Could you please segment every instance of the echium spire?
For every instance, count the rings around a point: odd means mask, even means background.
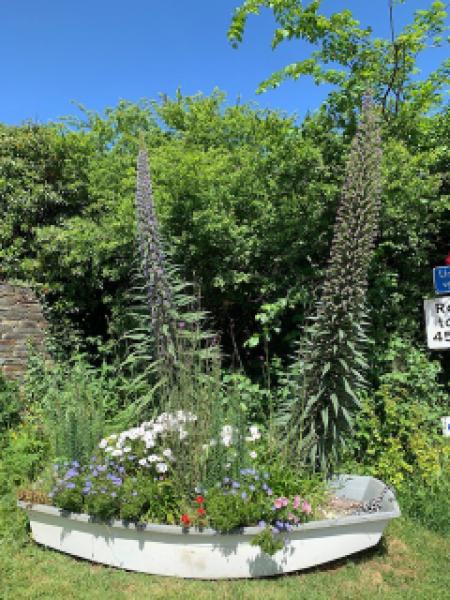
[[[381,141],[377,110],[369,95],[364,98],[358,130],[352,143],[346,167],[346,176],[337,213],[329,262],[326,271],[320,299],[316,307],[316,311],[300,352],[303,365],[303,380],[302,395],[294,404],[291,419],[291,434],[298,439],[308,439],[311,447],[311,460],[316,463],[318,459],[324,471],[330,470],[351,432],[353,415],[358,406],[358,391],[365,385],[366,353],[367,339],[365,333],[367,321],[366,297],[368,282],[368,272],[373,254],[379,219],[381,187]]]
[[[159,227],[154,204],[151,178],[150,174],[148,154],[145,146],[141,143],[137,161],[136,210],[137,233],[139,250],[143,276],[145,285],[153,332],[157,343],[157,348],[161,349],[161,341],[160,337],[163,326],[169,317],[169,313],[172,303],[172,294],[166,271],[165,257],[159,232]]]

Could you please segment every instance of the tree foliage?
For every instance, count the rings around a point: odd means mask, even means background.
[[[272,331],[269,352],[286,358],[325,267],[332,235],[332,227],[349,147],[349,135],[333,128],[325,112],[310,116],[301,124],[278,112],[261,110],[245,105],[224,106],[224,95],[217,92],[210,97],[176,97],[160,103],[122,103],[102,115],[84,110],[79,119],[56,125],[0,126],[0,266],[3,278],[28,280],[40,291],[57,324],[69,322],[89,338],[117,339],[125,326],[125,291],[130,288],[136,234],[134,202],[137,155],[141,130],[152,158],[154,201],[162,232],[185,279],[197,282],[202,290],[201,305],[210,312],[229,353],[233,352],[232,334],[245,364],[257,368],[263,348],[257,335],[255,347],[242,349],[243,341],[275,324],[279,332]],[[384,347],[393,332],[408,333],[422,342],[422,299],[431,289],[431,269],[447,254],[450,217],[448,194],[448,111],[406,118],[406,104],[401,115],[383,131],[383,189],[379,245],[369,273],[375,347]],[[264,323],[256,318],[264,305],[272,306]]]
[[[329,94],[328,105],[332,115],[342,123],[352,116],[365,90],[371,88],[386,115],[397,115],[405,102],[418,113],[424,113],[441,100],[441,94],[448,80],[449,60],[422,81],[416,79],[417,58],[427,48],[444,44],[447,18],[446,3],[434,0],[427,9],[417,10],[412,21],[399,32],[395,31],[394,7],[396,0],[386,0],[385,5],[390,34],[387,38],[374,36],[371,27],[363,27],[350,10],[345,9],[328,14],[322,10],[323,0],[246,0],[235,11],[228,33],[229,39],[235,47],[242,42],[248,17],[265,9],[271,10],[277,24],[272,39],[272,49],[277,48],[283,41],[300,40],[308,43],[313,48],[307,57],[289,65],[269,76],[259,87],[259,92],[278,87],[286,79],[298,79],[309,75],[316,84],[332,84],[336,89]]]

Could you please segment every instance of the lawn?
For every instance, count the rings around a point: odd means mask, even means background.
[[[3,498],[0,519],[0,600],[57,599],[104,599],[113,600],[149,598],[153,600],[178,598],[187,599],[274,599],[299,598],[322,600],[389,598],[427,599],[438,600],[448,595],[448,567],[450,556],[450,538],[432,532],[406,519],[402,518],[392,523],[379,546],[351,558],[295,575],[259,580],[205,582],[180,580],[125,572],[88,563],[38,546],[25,535],[25,521],[23,516],[13,508],[13,499]]]

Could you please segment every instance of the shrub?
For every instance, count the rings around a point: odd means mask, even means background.
[[[440,421],[446,402],[446,395],[438,380],[440,369],[439,364],[428,359],[426,354],[413,346],[406,340],[394,337],[384,358],[388,370],[381,376],[379,388],[371,395],[366,395],[362,404],[362,409],[356,420],[356,436],[353,448],[354,454],[367,473],[379,477],[399,489],[408,487],[410,478],[433,485],[443,473],[443,464],[449,451],[449,447],[442,435]]]

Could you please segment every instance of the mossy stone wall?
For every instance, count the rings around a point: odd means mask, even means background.
[[[26,368],[30,344],[39,349],[43,348],[44,337],[47,326],[40,303],[32,290],[26,286],[12,285],[0,281],[0,369],[7,378],[20,379]]]

